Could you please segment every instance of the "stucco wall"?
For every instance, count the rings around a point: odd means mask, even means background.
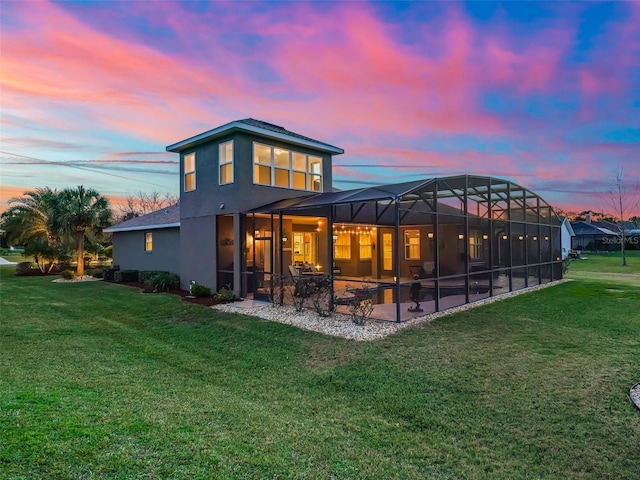
[[[125,232],[113,232],[113,265],[119,265],[121,269],[152,270],[167,271],[178,274],[180,270],[180,229],[176,227],[151,230],[144,230]],[[153,233],[153,249],[150,253],[145,251],[145,235],[148,231]]]
[[[216,278],[216,228],[215,215],[195,218],[182,218],[180,230],[181,243],[183,247],[181,251],[181,262],[180,266],[181,288],[189,289],[189,281],[193,280],[200,284],[208,286],[217,291]]]

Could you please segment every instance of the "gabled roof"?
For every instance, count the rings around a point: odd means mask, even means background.
[[[575,236],[575,233],[571,224],[567,217],[560,217],[562,222],[561,225],[564,226],[571,237]]]
[[[279,140],[333,154],[343,154],[344,150],[334,146],[287,130],[283,127],[259,120],[248,118],[234,121],[165,147],[168,152],[179,152],[228,134],[238,131],[243,131],[251,133],[267,138]]]
[[[171,206],[142,216],[136,217],[105,229],[104,232],[110,233],[131,231],[146,230],[176,227],[180,227],[180,209],[179,204]]]

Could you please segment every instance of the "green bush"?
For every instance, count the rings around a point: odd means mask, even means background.
[[[70,280],[74,279],[76,277],[76,273],[72,270],[63,270],[60,275],[63,279]]]
[[[217,293],[213,295],[213,298],[221,302],[232,302],[238,300],[238,297],[234,291],[228,288],[222,287]]]
[[[165,273],[169,273],[170,272],[162,271],[139,271],[138,274],[138,281],[144,283],[145,283],[152,277],[159,274]]]
[[[114,281],[115,279],[115,273],[120,269],[116,267],[114,268],[103,269],[103,276],[102,278],[107,281]]]
[[[26,275],[30,274],[32,270],[32,262],[19,262],[16,266],[15,275],[19,276]]]
[[[112,258],[113,254],[113,246],[111,245],[105,247],[103,252],[104,254],[107,258]]]
[[[211,288],[204,285],[202,285],[195,283],[197,284],[192,284],[190,287],[190,293],[192,296],[199,297],[210,297],[212,296],[212,292]]]
[[[139,270],[117,270],[114,275],[114,279],[116,283],[129,282],[138,282],[138,276]]]
[[[103,269],[99,268],[95,268],[93,269],[89,269],[85,270],[85,275],[87,275],[91,276],[95,278],[103,278]]]
[[[167,291],[172,289],[179,288],[180,280],[178,276],[169,272],[158,272],[154,275],[153,275],[145,281],[145,284],[152,288],[156,291]]]

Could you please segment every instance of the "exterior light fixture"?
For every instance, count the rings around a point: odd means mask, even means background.
[[[522,240],[520,241],[524,240],[524,236],[520,235],[518,238],[520,239],[518,240]]]
[[[459,240],[463,240],[464,238],[464,234],[459,234],[458,237]]]
[[[548,238],[550,237],[546,236],[544,237],[545,241],[548,241],[550,239]]]
[[[219,205],[219,209],[221,209],[221,210],[225,208],[225,203],[220,203]]]
[[[428,232],[427,236],[428,236],[429,239],[433,239],[434,237],[434,233],[432,232]]]
[[[533,238],[534,241],[537,241],[538,239],[537,235],[536,237],[535,235]]]
[[[502,236],[503,241],[504,240],[507,240],[508,238],[508,237],[506,234]]]
[[[487,234],[483,234],[482,238],[485,240],[489,239],[488,238],[488,235]]]

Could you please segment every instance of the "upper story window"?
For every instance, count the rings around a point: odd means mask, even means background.
[[[233,141],[229,141],[219,145],[219,183],[220,185],[233,183]]]
[[[195,153],[191,153],[183,156],[184,178],[184,191],[186,192],[195,190],[196,186],[195,158]]]
[[[149,232],[145,233],[145,251],[150,253],[153,249],[153,233]]]
[[[253,146],[254,158],[254,184],[268,185],[298,190],[317,191],[322,192],[322,158],[254,142]]]

